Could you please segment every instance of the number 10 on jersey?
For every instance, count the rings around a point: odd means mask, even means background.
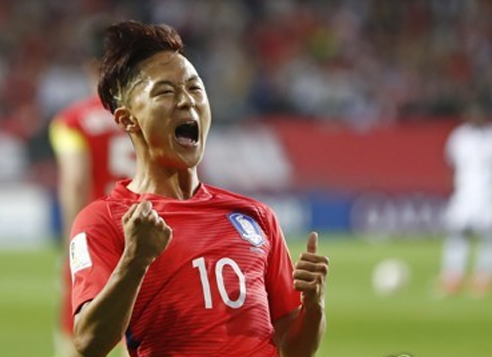
[[[229,307],[237,309],[244,305],[246,294],[245,276],[236,262],[233,259],[225,257],[217,261],[215,268],[216,284],[222,300]],[[205,309],[213,309],[213,304],[210,286],[210,281],[207,273],[204,256],[192,261],[193,267],[198,268],[203,291]],[[225,287],[223,276],[223,270],[225,266],[230,266],[238,278],[239,288],[239,297],[235,300],[231,300]]]

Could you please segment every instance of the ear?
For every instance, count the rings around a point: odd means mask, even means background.
[[[131,115],[130,111],[125,107],[124,106],[116,109],[114,113],[114,119],[119,128],[127,132],[135,132],[140,130],[138,122],[135,117]]]

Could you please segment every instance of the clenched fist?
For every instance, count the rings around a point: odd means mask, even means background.
[[[172,230],[153,208],[151,202],[143,200],[137,204],[132,205],[122,218],[122,222],[125,236],[125,251],[128,257],[142,263],[143,265],[148,266],[167,248],[172,238]]]

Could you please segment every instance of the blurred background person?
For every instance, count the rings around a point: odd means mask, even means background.
[[[463,115],[464,122],[452,132],[446,144],[445,151],[447,162],[453,171],[454,181],[454,191],[449,202],[446,220],[449,233],[443,248],[441,283],[442,292],[446,294],[455,294],[461,289],[464,282],[469,259],[471,241],[473,234],[479,239],[473,273],[470,283],[470,290],[477,296],[483,296],[490,287],[492,276],[492,125],[489,114],[481,102],[473,101],[466,106]]]
[[[99,59],[103,52],[103,33],[112,22],[110,17],[102,16],[95,16],[85,23],[81,31],[80,44],[85,53],[86,61],[82,64],[93,87],[93,93],[88,97],[71,104],[56,115],[50,125],[50,138],[58,166],[58,196],[62,219],[62,275],[59,317],[59,329],[55,348],[57,357],[74,357],[79,356],[72,345],[73,321],[71,302],[71,278],[68,265],[68,239],[73,221],[78,212],[91,201],[104,195],[110,191],[117,180],[132,176],[135,167],[133,149],[130,138],[117,127],[110,112],[103,107],[97,94],[97,81],[99,69]]]

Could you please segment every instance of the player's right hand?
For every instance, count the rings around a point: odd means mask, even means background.
[[[132,205],[122,218],[122,223],[125,236],[125,253],[130,258],[142,263],[147,266],[151,264],[168,246],[172,238],[172,230],[153,208],[151,202],[144,200]]]

